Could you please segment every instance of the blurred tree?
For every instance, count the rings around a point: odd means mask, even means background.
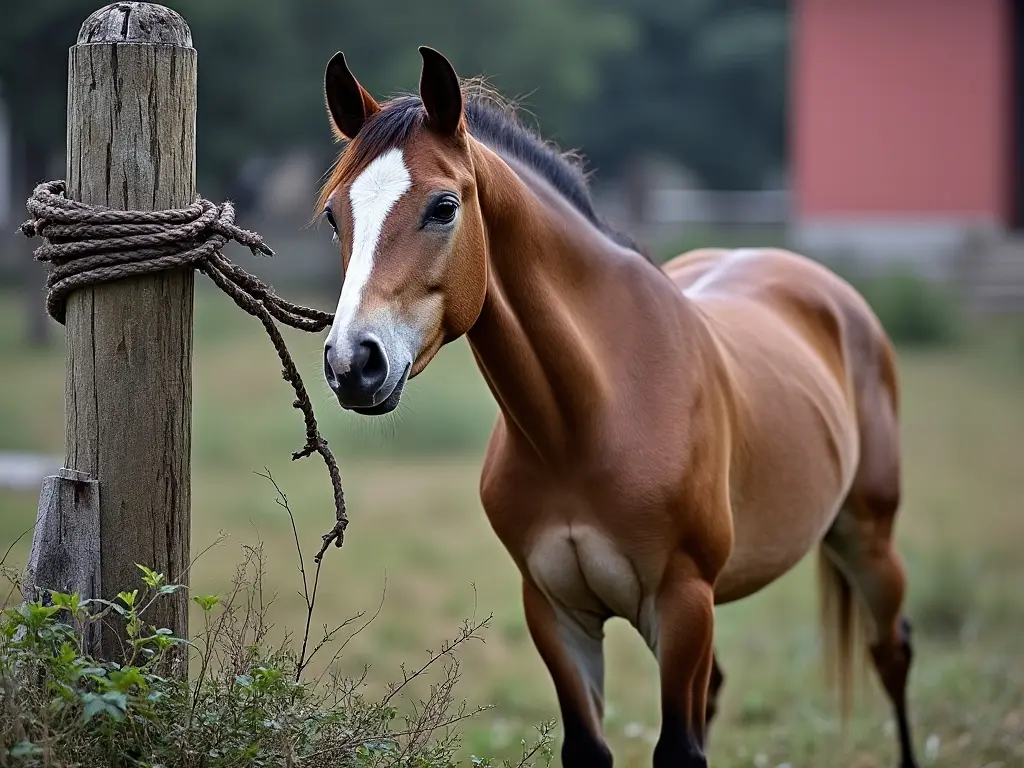
[[[639,29],[638,49],[613,55],[602,63],[600,93],[577,118],[573,133],[587,139],[587,156],[602,174],[615,175],[638,154],[655,151],[679,159],[710,187],[722,189],[758,188],[768,173],[781,167],[785,151],[787,17],[785,0],[689,0],[684,3],[666,3],[660,0],[597,0],[630,14]]]
[[[633,25],[617,12],[589,9],[593,0],[522,0],[518,3],[480,3],[475,0],[455,0],[427,5],[415,0],[382,0],[373,4],[348,0],[296,0],[264,3],[256,14],[251,3],[232,0],[207,3],[202,0],[171,0],[171,5],[187,15],[204,62],[200,69],[200,138],[201,168],[222,178],[257,153],[270,154],[279,148],[297,144],[320,149],[325,164],[333,153],[322,91],[323,70],[332,54],[343,49],[359,81],[379,100],[417,88],[420,63],[417,46],[427,43],[446,54],[462,76],[483,74],[507,95],[529,93],[529,104],[542,118],[546,129],[558,132],[600,87],[597,64],[601,55],[626,50],[633,40]]]
[[[781,164],[783,149],[786,23],[785,0],[689,0],[680,4],[654,0],[520,0],[514,3],[483,3],[476,0],[379,0],[373,3],[342,0],[164,0],[188,19],[200,58],[198,150],[201,189],[209,196],[239,195],[259,182],[260,161],[297,145],[315,148],[326,162],[332,152],[321,90],[324,65],[335,50],[344,50],[356,74],[378,98],[416,88],[419,66],[416,45],[429,44],[446,53],[463,76],[483,74],[504,93],[521,97],[546,134],[563,144],[582,147],[603,175],[618,172],[637,152],[653,150],[681,159],[711,185],[728,188],[756,186],[766,171]],[[48,174],[47,159],[63,150],[67,53],[84,18],[101,3],[96,0],[50,0],[34,3],[8,3],[0,12],[0,80],[29,180],[38,181]]]
[[[508,96],[523,97],[524,107],[535,115],[548,133],[558,134],[572,122],[574,114],[600,91],[600,61],[608,55],[628,52],[636,40],[636,30],[629,17],[612,8],[598,8],[593,0],[519,0],[514,3],[486,3],[475,0],[449,0],[428,4],[412,0],[387,0],[374,4],[344,0],[333,1],[338,11],[325,17],[320,1],[306,0],[297,4],[310,12],[303,29],[308,48],[315,49],[317,76],[334,50],[344,50],[357,77],[379,99],[396,90],[416,90],[420,66],[417,46],[426,43],[448,56],[461,76],[485,75],[488,81]]]
[[[0,94],[7,103],[15,152],[15,173],[19,178],[19,186],[28,187],[45,180],[52,154],[64,145],[68,46],[74,44],[81,23],[97,4],[92,0],[48,0],[44,3],[9,3],[0,12]]]
[[[163,0],[188,20],[200,58],[198,148],[201,185],[206,195],[234,194],[236,181],[250,159],[273,155],[296,144],[324,149],[325,161],[332,150],[322,96],[322,73],[331,54],[344,49],[358,78],[381,100],[394,91],[416,89],[420,64],[416,47],[429,44],[447,54],[462,75],[486,74],[504,93],[529,95],[528,104],[542,119],[546,130],[558,133],[600,88],[599,59],[606,54],[626,52],[636,36],[631,20],[615,10],[595,7],[594,0],[521,0],[515,3],[481,3],[476,0],[445,0],[427,5],[416,0],[379,0],[375,3],[331,0]],[[33,167],[26,174],[35,182],[46,176],[46,158],[63,149],[67,49],[74,44],[80,24],[100,3],[95,0],[48,0],[44,3],[12,3],[0,11],[0,78],[23,153]],[[249,175],[258,164],[248,163]]]
[[[188,20],[199,55],[198,169],[200,189],[210,198],[230,197],[244,210],[263,186],[272,158],[297,146],[313,149],[325,169],[333,153],[322,96],[323,69],[333,52],[344,49],[357,76],[378,99],[416,88],[420,63],[416,47],[426,43],[446,53],[462,76],[483,74],[505,94],[521,98],[545,135],[565,146],[579,146],[602,177],[613,177],[630,168],[632,159],[649,152],[677,158],[714,188],[754,188],[784,160],[786,0],[518,0],[514,2],[387,0],[259,0],[163,0]],[[0,8],[0,95],[8,106],[14,143],[16,217],[24,214],[20,203],[35,184],[54,173],[64,148],[67,56],[82,22],[104,0],[47,0],[33,3],[8,0]],[[46,329],[33,318],[29,328]],[[37,270],[25,279],[37,282]]]
[[[67,47],[75,42],[80,24],[96,5],[88,0],[49,0],[44,3],[9,3],[0,10],[0,95],[6,103],[11,135],[11,211],[7,212],[13,222],[20,223],[26,216],[23,202],[35,184],[46,180],[52,170],[53,160],[64,144],[67,67]],[[31,259],[32,244],[24,238],[12,238],[8,241],[15,252],[14,262],[19,265],[24,292],[24,338],[30,346],[40,346],[49,342],[49,319],[45,314],[42,289],[45,274]]]

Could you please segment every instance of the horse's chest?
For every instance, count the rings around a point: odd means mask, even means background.
[[[485,471],[481,490],[484,509],[494,530],[527,579],[531,580],[556,606],[575,614],[605,618],[619,615],[641,628],[650,623],[645,619],[667,558],[670,522],[663,507],[650,502],[636,503],[645,488],[626,472],[602,475],[579,473],[585,479],[573,480],[570,473],[560,473],[557,479],[499,455]]]
[[[597,527],[586,522],[552,524],[537,532],[532,538],[525,553],[525,565],[530,577],[555,603],[572,612],[580,611],[602,615],[617,615],[639,624],[644,591],[640,573],[632,561],[617,543]]]

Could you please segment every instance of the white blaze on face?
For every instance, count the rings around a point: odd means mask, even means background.
[[[411,186],[412,181],[401,150],[396,148],[383,153],[372,161],[355,180],[349,190],[353,222],[352,253],[345,276],[336,315],[327,342],[344,354],[346,335],[358,312],[364,289],[372,273],[374,260],[380,236],[388,215],[402,196]]]

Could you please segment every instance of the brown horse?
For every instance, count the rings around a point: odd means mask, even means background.
[[[424,47],[419,96],[403,96],[381,106],[357,83],[340,52],[331,59],[325,75],[326,102],[337,134],[350,140],[322,192],[320,205],[340,240],[345,275],[337,313],[325,345],[324,374],[342,406],[360,414],[384,414],[397,407],[407,381],[425,368],[441,346],[465,334],[500,411],[482,470],[481,497],[490,523],[521,572],[525,616],[532,637],[552,676],[562,714],[564,766],[611,766],[603,731],[603,626],[610,616],[626,617],[647,641],[660,667],[662,719],[654,766],[706,766],[705,733],[722,678],[713,651],[713,606],[750,596],[788,571],[819,544],[825,593],[831,600],[843,689],[848,689],[854,612],[864,608],[872,658],[896,713],[902,768],[915,766],[904,700],[911,653],[908,627],[901,614],[906,579],[892,541],[900,490],[896,371],[891,344],[864,300],[846,283],[809,259],[781,250],[703,250],[685,254],[659,269],[596,216],[581,169],[522,126],[511,109],[476,86],[463,85],[443,55]]]

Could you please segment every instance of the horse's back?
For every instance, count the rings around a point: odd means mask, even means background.
[[[837,379],[848,376],[854,390],[880,380],[893,398],[897,396],[892,346],[880,322],[866,301],[848,282],[818,262],[789,250],[744,248],[735,250],[701,249],[685,253],[665,265],[665,271],[687,297],[698,304],[711,320],[728,315],[750,318],[740,326],[756,337],[761,333],[752,320],[769,316],[777,319],[791,333],[810,346]]]
[[[786,346],[785,339],[773,339],[768,327],[759,327],[758,320],[778,327],[809,346],[837,380],[847,374],[857,379],[866,375],[890,377],[879,368],[892,369],[892,348],[881,324],[862,296],[837,274],[809,258],[787,250],[770,248],[742,248],[738,249],[698,249],[683,254],[665,265],[664,270],[683,293],[701,309],[718,335],[748,335],[765,345],[771,343]],[[888,383],[896,395],[893,381]]]
[[[665,265],[665,271],[688,299],[698,307],[716,344],[733,393],[735,464],[730,468],[734,532],[734,552],[720,579],[720,601],[742,598],[782,574],[820,541],[834,521],[855,479],[871,467],[861,467],[864,445],[892,441],[896,392],[891,349],[882,327],[862,297],[846,282],[818,263],[788,251],[771,249],[701,250],[686,253]],[[886,472],[893,463],[887,459],[870,471]]]

